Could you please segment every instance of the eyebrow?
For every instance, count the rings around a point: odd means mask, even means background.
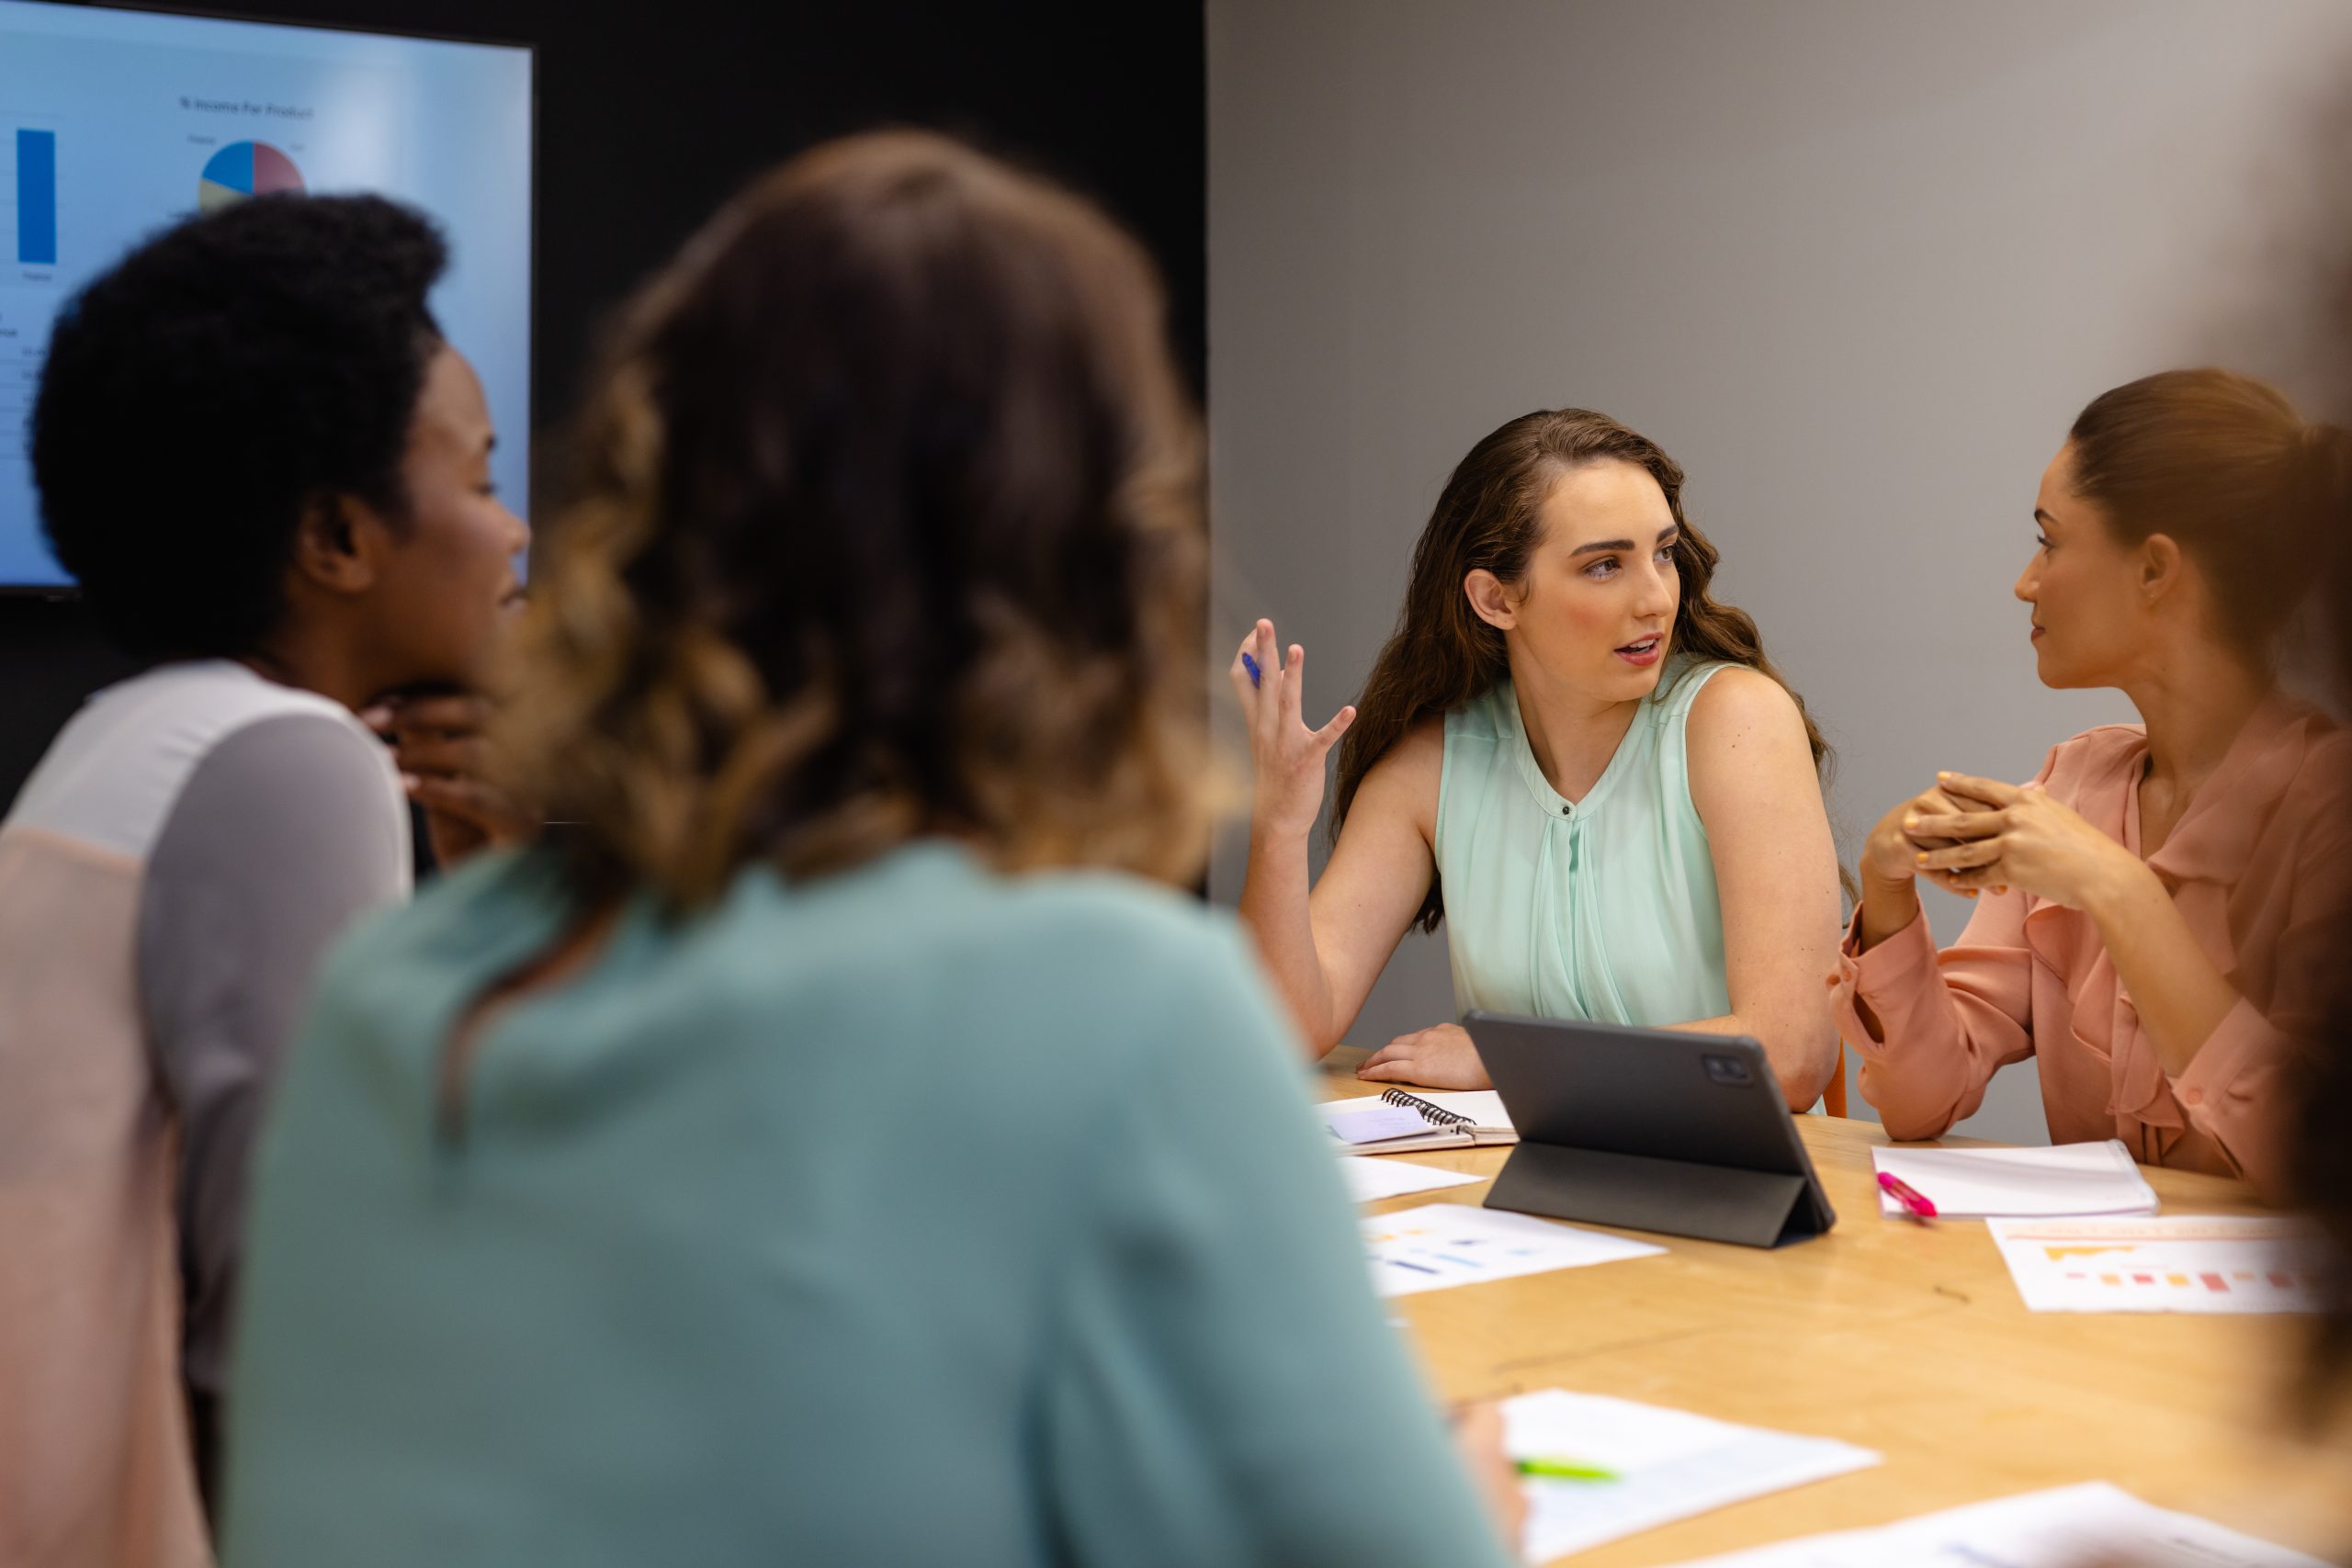
[[[1570,553],[1572,558],[1594,552],[1631,550],[1636,547],[1632,539],[1620,539],[1590,543],[1577,547]],[[1670,525],[1657,534],[1657,542],[1662,543],[1679,532],[1679,525]]]

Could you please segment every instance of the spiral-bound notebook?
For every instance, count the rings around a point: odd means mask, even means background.
[[[1349,1153],[1379,1154],[1514,1144],[1518,1138],[1498,1094],[1491,1090],[1416,1095],[1393,1088],[1381,1095],[1325,1103],[1319,1108],[1335,1142]]]

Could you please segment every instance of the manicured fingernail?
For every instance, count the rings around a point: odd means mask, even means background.
[[[403,772],[401,775],[401,781],[404,788],[412,792],[421,787],[422,781],[420,776],[411,773]]]
[[[379,728],[390,724],[392,715],[389,706],[379,705],[364,710],[358,716],[362,723],[372,728]]]
[[[1916,829],[1920,819],[1916,816],[1911,816],[1905,818],[1904,825],[1906,829]]]
[[[1928,857],[1926,852],[1920,852],[1915,855],[1915,864],[1923,867],[1927,865]]]

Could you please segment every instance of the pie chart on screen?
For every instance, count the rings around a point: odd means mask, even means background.
[[[198,187],[199,210],[211,211],[254,196],[281,192],[300,192],[306,188],[300,170],[286,153],[265,141],[243,141],[220,148],[205,165]]]

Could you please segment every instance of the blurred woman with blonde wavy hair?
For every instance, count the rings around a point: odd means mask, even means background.
[[[1296,1049],[1232,925],[1164,886],[1197,874],[1206,824],[1198,434],[1166,352],[1157,281],[1136,243],[1080,199],[948,141],[908,133],[836,142],[771,173],[722,211],[632,309],[588,425],[581,494],[547,530],[530,661],[506,742],[513,786],[572,827],[557,844],[471,866],[339,952],[259,1159],[252,1271],[232,1410],[227,1558],[240,1564],[926,1562],[1500,1563],[1495,1531],[1369,1289],[1350,1211],[1294,1076]]]

